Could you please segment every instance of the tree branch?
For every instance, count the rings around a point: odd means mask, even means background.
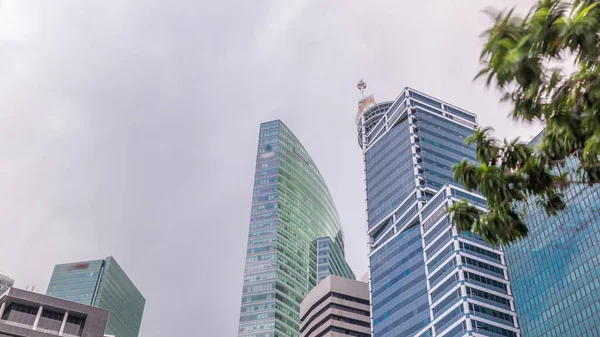
[[[564,181],[559,181],[552,183],[553,185],[566,186],[572,184],[584,184],[588,185],[591,183],[587,181],[570,180],[566,180]]]
[[[600,162],[596,162],[598,163],[588,164],[586,163],[582,165],[584,169],[587,169],[596,168],[600,167]]]

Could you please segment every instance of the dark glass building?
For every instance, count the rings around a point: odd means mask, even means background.
[[[120,337],[137,337],[139,333],[145,304],[145,299],[113,257],[109,257],[103,260],[88,261],[56,265],[53,272],[47,291],[47,295],[79,303],[107,309],[110,311],[110,318],[107,325],[106,333]]]
[[[509,270],[511,275],[515,301],[523,333],[525,337],[600,336],[600,188],[577,184],[573,184],[565,191],[566,209],[553,216],[548,216],[543,209],[537,206],[535,200],[531,200],[525,211],[526,215],[525,220],[529,228],[528,236],[507,248],[505,253]],[[574,171],[577,163],[571,158],[566,165]],[[530,143],[533,147],[542,138],[541,134]]]
[[[373,337],[418,337],[499,336],[516,337],[520,336],[503,250],[488,245],[475,234],[458,232],[448,214],[447,207],[462,198],[485,211],[486,201],[482,196],[467,191],[454,182],[451,166],[465,159],[476,161],[475,147],[464,145],[465,138],[472,134],[477,125],[476,115],[407,87],[394,102],[376,103],[371,95],[360,102],[357,118],[359,144],[363,150],[366,179],[368,228],[371,250],[369,254]]]
[[[338,214],[329,191],[322,176],[305,148],[285,124],[278,120],[261,124],[260,128],[248,243],[240,314],[239,337],[299,337],[300,304],[309,291],[325,276],[330,274],[355,278],[344,258],[343,236]]]

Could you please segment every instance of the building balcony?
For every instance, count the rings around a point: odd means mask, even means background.
[[[5,320],[0,320],[0,324],[5,324],[34,331],[37,331],[57,336],[70,337],[80,337],[78,336],[65,333],[61,334],[57,331],[44,329],[39,327],[34,330],[32,325],[29,325],[11,321]]]

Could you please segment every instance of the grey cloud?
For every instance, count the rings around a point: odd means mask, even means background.
[[[191,335],[206,336],[236,336],[258,127],[261,121],[280,118],[296,133],[310,152],[329,184],[345,227],[349,261],[359,277],[367,270],[362,159],[356,140],[354,116],[358,94],[354,84],[363,76],[378,100],[393,99],[404,86],[414,87],[478,113],[482,124],[493,124],[501,135],[535,134],[534,129],[517,127],[506,119],[506,107],[498,106],[496,94],[471,81],[478,68],[479,34],[489,22],[479,11],[487,5],[509,6],[509,0],[483,2],[474,0],[418,2],[378,1],[210,1],[48,1],[4,0],[0,8],[0,176],[3,253],[0,257],[0,270],[17,279],[17,286],[35,285],[43,292],[55,263],[114,255],[148,299],[141,336]]]

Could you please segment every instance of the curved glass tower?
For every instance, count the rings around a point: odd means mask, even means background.
[[[261,124],[260,130],[246,263],[242,296],[239,332],[239,337],[299,337],[300,303],[317,282],[330,274],[354,279],[354,275],[344,259],[343,237],[339,217],[331,196],[323,178],[305,148],[285,124],[278,120]]]

